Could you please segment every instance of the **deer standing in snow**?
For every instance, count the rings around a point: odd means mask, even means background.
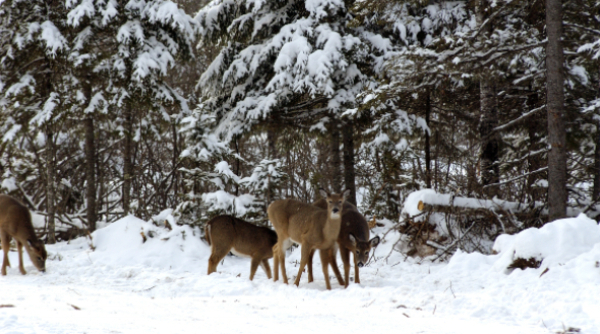
[[[10,265],[8,257],[11,238],[15,239],[17,244],[19,261],[19,269],[22,275],[26,274],[23,264],[22,249],[24,247],[35,267],[41,272],[45,272],[45,262],[47,258],[47,254],[44,244],[36,235],[32,223],[30,211],[25,206],[15,199],[9,196],[0,194],[0,239],[4,255],[1,270],[1,275],[6,275],[6,267]]]
[[[273,250],[274,256],[274,280],[278,281],[280,268],[284,283],[288,283],[285,265],[285,251],[291,246],[292,241],[301,245],[301,261],[295,283],[298,287],[303,270],[309,259],[311,253],[318,249],[320,250],[323,270],[327,289],[331,289],[328,273],[328,260],[327,251],[334,246],[339,234],[341,223],[341,213],[343,205],[349,193],[348,189],[342,194],[330,194],[320,188],[320,193],[325,199],[328,209],[324,209],[292,199],[278,200],[271,203],[267,210],[269,219],[274,227],[278,237],[278,241]]]
[[[336,276],[341,285],[349,286],[350,256],[351,252],[353,255],[354,261],[355,283],[360,283],[359,272],[359,268],[363,267],[368,261],[370,250],[379,244],[380,238],[377,236],[369,240],[370,233],[367,221],[354,205],[345,201],[342,211],[342,222],[340,232],[337,241],[344,267],[345,279],[343,282],[337,266],[335,248],[329,255],[329,261]],[[326,208],[327,204],[323,198],[313,203],[316,207]],[[312,253],[308,263],[308,269],[309,281],[312,281]]]
[[[211,255],[208,262],[208,274],[215,272],[218,264],[230,251],[234,254],[243,257],[251,257],[251,263],[250,280],[253,280],[257,268],[260,264],[270,280],[271,276],[271,270],[268,261],[273,255],[272,247],[277,243],[277,234],[272,230],[266,227],[261,227],[231,216],[223,215],[211,219],[205,226],[205,236],[211,248]]]

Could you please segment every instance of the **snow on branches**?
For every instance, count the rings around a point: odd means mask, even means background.
[[[369,81],[369,67],[372,62],[371,49],[378,47],[385,38],[371,34],[369,39],[362,30],[348,26],[347,10],[343,1],[329,0],[300,1],[296,0],[280,1],[218,0],[212,2],[198,13],[195,19],[200,26],[201,43],[221,43],[222,50],[202,76],[198,85],[206,97],[199,109],[219,115],[218,133],[228,138],[246,131],[259,121],[277,115],[295,118],[306,117],[309,111],[328,112],[340,112],[353,105],[357,94],[361,92]],[[294,105],[318,97],[324,97],[324,103],[292,112],[288,108]]]

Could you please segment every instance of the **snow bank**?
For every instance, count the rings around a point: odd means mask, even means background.
[[[578,217],[559,220],[547,224],[540,228],[530,228],[515,235],[501,235],[497,239],[492,249],[501,255],[495,264],[495,268],[507,268],[516,258],[528,259],[533,258],[541,262],[542,269],[564,265],[568,262],[591,251],[596,247],[600,247],[600,226],[593,220],[581,213]]]
[[[580,278],[593,279],[600,284],[600,226],[593,220],[581,213],[578,217],[558,220],[547,224],[540,228],[529,228],[515,235],[502,235],[497,238],[493,247],[497,254],[488,256],[477,253],[466,253],[458,251],[454,254],[449,263],[449,268],[459,268],[464,271],[471,271],[486,268],[491,271],[509,274],[514,271],[507,268],[517,259],[534,259],[541,262],[539,268],[525,270],[539,277],[543,273],[547,275],[568,271]]]
[[[210,253],[210,247],[200,239],[200,229],[172,224],[172,231],[164,227],[159,227],[132,216],[128,216],[92,233],[93,251],[88,252],[89,257],[94,263],[98,264],[123,267],[124,266],[141,266],[165,269],[188,270],[193,267],[197,267]],[[70,247],[89,248],[89,239],[80,238],[71,242]]]
[[[597,238],[598,226],[585,216],[557,221],[541,228],[528,230],[513,236],[503,236],[497,240],[496,249],[501,253],[490,255],[457,251],[448,264],[407,257],[391,248],[400,234],[393,229],[395,222],[383,220],[384,226],[376,227],[371,235],[387,235],[375,250],[371,261],[360,270],[361,285],[352,282],[346,290],[336,282],[331,271],[332,291],[326,291],[318,255],[314,258],[315,282],[308,284],[305,272],[298,287],[269,280],[260,268],[253,282],[248,280],[250,260],[227,255],[214,274],[206,275],[209,247],[201,240],[197,229],[175,226],[169,230],[130,216],[93,233],[94,250],[90,250],[89,239],[83,238],[47,246],[49,255],[46,274],[38,273],[25,255],[27,275],[19,275],[16,252],[8,252],[12,266],[6,276],[0,276],[0,304],[15,306],[0,308],[0,330],[17,333],[157,333],[161,332],[194,333],[200,328],[212,333],[249,333],[287,331],[291,328],[330,333],[347,333],[367,324],[373,332],[392,333],[400,328],[407,333],[454,334],[534,334],[567,333],[566,329],[573,327],[583,334],[600,334],[600,243]],[[515,270],[508,276],[505,272],[508,254],[539,254],[544,255],[543,266],[537,269]],[[288,278],[293,282],[301,254],[297,247],[286,256]],[[166,210],[152,219],[160,225],[169,218],[170,212]],[[542,276],[546,263],[550,269]],[[142,231],[148,240],[143,242]]]

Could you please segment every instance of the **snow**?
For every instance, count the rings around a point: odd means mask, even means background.
[[[504,237],[497,255],[457,252],[447,264],[407,258],[395,251],[385,260],[392,242],[384,239],[375,252],[376,261],[361,269],[361,285],[351,283],[347,290],[335,283],[331,291],[326,291],[317,255],[315,259],[315,282],[308,284],[304,274],[299,287],[271,281],[260,268],[253,282],[248,280],[250,263],[247,259],[229,256],[217,267],[217,273],[207,276],[206,271],[210,248],[201,238],[198,228],[173,225],[173,231],[129,216],[91,234],[94,239],[81,238],[48,246],[47,274],[37,272],[26,256],[25,267],[29,274],[22,276],[18,273],[16,252],[8,253],[14,268],[9,268],[7,276],[0,277],[1,304],[15,307],[0,307],[0,328],[6,333],[149,333],[168,332],[191,333],[201,330],[213,333],[254,333],[269,331],[347,333],[363,327],[375,332],[392,333],[401,328],[402,333],[511,333],[544,334],[558,332],[570,327],[579,328],[583,334],[600,334],[600,271],[599,226],[585,216],[552,222],[536,232],[524,231],[512,239],[529,238],[532,244],[546,250],[544,254],[564,261],[541,276],[543,268],[512,271],[510,275],[499,269],[505,255],[522,248]],[[287,255],[288,276],[293,280],[300,251],[295,250]],[[154,218],[158,222],[170,216],[167,210]],[[555,249],[545,244],[553,241],[562,241]],[[380,227],[376,234],[381,235],[386,231]],[[141,232],[148,238],[143,243]]]
[[[226,212],[231,212],[237,215],[242,216],[246,214],[255,201],[255,197],[250,194],[244,194],[237,196],[234,195],[222,190],[219,190],[214,192],[204,193],[201,195],[202,201],[208,207],[215,211],[218,210],[222,210]]]
[[[506,268],[516,258],[528,259],[533,258],[542,262],[540,269],[553,269],[566,263],[582,254],[588,253],[596,247],[600,247],[600,228],[595,221],[582,214],[577,217],[565,219],[548,224],[540,228],[529,228],[516,235],[502,235],[497,238],[493,248],[497,252],[503,256],[497,261],[499,267]],[[600,260],[599,256],[596,260]],[[600,255],[596,250],[597,255]]]
[[[13,177],[2,178],[2,182],[0,182],[0,189],[6,190],[7,192],[11,192],[17,190],[18,188],[16,181]]]
[[[55,57],[58,50],[63,50],[68,48],[68,43],[66,39],[62,35],[57,27],[50,21],[45,21],[40,25],[41,31],[40,38],[44,43],[50,56]]]

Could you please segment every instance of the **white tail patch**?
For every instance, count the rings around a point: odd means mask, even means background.
[[[237,250],[234,248],[233,248],[229,251],[235,255],[239,257],[247,258],[251,258],[251,256],[247,254],[242,253]]]

